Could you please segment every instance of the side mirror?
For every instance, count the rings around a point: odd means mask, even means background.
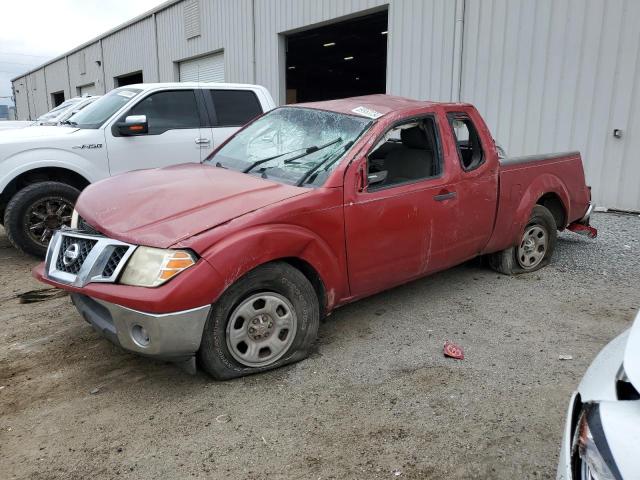
[[[116,126],[118,133],[122,136],[129,136],[144,135],[148,133],[148,124],[147,120],[146,115],[132,115],[126,117],[124,122],[118,122]]]

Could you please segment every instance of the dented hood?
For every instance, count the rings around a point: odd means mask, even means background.
[[[113,177],[91,185],[82,193],[76,207],[80,216],[105,235],[125,242],[162,248],[166,248],[180,241],[255,210],[295,196],[307,193],[309,189],[280,184],[247,174],[208,165],[186,164],[160,169],[136,171]]]
[[[628,378],[636,390],[640,391],[640,312],[637,313],[633,326],[630,331],[625,350],[623,365]]]

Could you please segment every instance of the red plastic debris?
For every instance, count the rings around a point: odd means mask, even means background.
[[[444,345],[444,355],[451,358],[463,360],[464,358],[464,353],[463,348],[449,341],[446,341]]]
[[[573,223],[568,226],[567,229],[577,234],[586,236],[590,238],[597,238],[597,229],[591,226],[577,223]]]

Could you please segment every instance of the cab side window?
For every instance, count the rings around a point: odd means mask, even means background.
[[[458,154],[462,168],[466,171],[474,170],[484,163],[484,155],[478,133],[472,121],[466,114],[456,113],[448,114],[449,122],[453,132],[456,142]]]
[[[152,94],[143,99],[126,113],[124,117],[134,115],[146,115],[149,127],[148,135],[159,135],[169,130],[178,129],[193,129],[200,128],[200,119],[194,91],[192,90],[177,90],[173,91],[165,91]]]
[[[439,176],[441,172],[441,160],[439,152],[434,118],[430,116],[397,125],[387,131],[368,156],[368,190],[370,191]]]
[[[218,127],[237,127],[245,124],[257,116],[263,113],[262,108],[256,95],[254,92],[245,90],[208,90],[215,109],[216,119],[216,124],[211,126]]]

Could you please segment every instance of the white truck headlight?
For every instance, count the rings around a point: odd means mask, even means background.
[[[120,283],[133,286],[156,287],[166,282],[183,271],[189,268],[195,264],[196,260],[190,252],[184,250],[160,249],[142,246],[137,248],[129,260],[121,277]]]

